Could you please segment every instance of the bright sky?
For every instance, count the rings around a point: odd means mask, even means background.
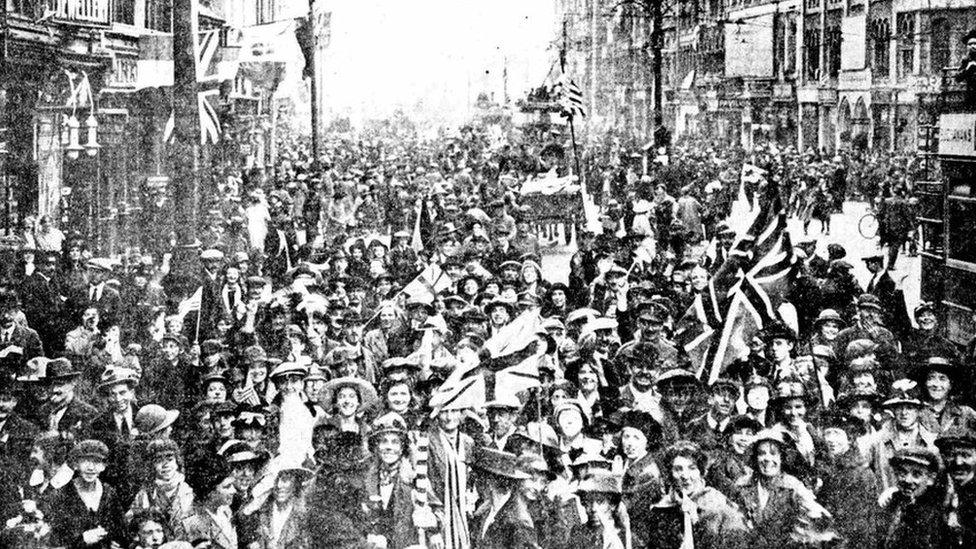
[[[497,100],[501,100],[503,87],[502,71],[507,57],[509,97],[515,100],[531,88],[541,84],[558,53],[551,45],[556,31],[554,0],[327,0],[332,7],[332,36],[328,77],[324,92],[333,113],[350,115],[355,120],[385,116],[400,106],[410,113],[421,101],[427,118],[435,119],[440,116],[455,122],[467,115],[467,106],[481,91],[494,92]]]

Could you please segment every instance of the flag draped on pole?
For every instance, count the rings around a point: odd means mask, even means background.
[[[457,354],[462,365],[453,371],[431,397],[430,406],[436,409],[481,408],[498,393],[515,393],[541,385],[538,364],[542,351],[537,336],[542,320],[538,309],[531,309],[522,313],[514,320],[500,330],[486,342],[481,351],[482,359],[466,348]]]
[[[744,234],[739,236],[733,246],[729,258],[712,277],[706,290],[697,296],[693,304],[678,323],[675,339],[690,356],[699,376],[709,383],[714,382],[737,356],[747,351],[746,341],[758,330],[773,320],[783,320],[779,309],[787,298],[795,273],[795,263],[786,221],[786,214],[776,186],[768,185],[759,200],[759,212]]]

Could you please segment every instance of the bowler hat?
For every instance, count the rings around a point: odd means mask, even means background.
[[[814,322],[814,326],[818,326],[823,323],[832,321],[844,326],[846,323],[836,310],[827,308],[829,309],[823,309],[818,315]]]

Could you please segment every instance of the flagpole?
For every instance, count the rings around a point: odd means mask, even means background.
[[[197,310],[197,315],[195,333],[194,344],[199,343],[199,337],[201,320],[202,312],[202,298],[201,303]]]
[[[575,167],[578,179],[581,185],[584,185],[583,177],[575,133],[574,120],[575,116],[571,114],[569,118],[569,122],[573,152],[575,161]]]

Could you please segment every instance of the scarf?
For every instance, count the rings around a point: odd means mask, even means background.
[[[468,549],[470,545],[467,520],[465,513],[466,506],[466,472],[464,464],[465,458],[463,445],[456,449],[447,434],[441,431],[439,435],[445,454],[446,481],[444,503],[444,539],[445,549]]]
[[[387,486],[396,482],[400,468],[400,460],[395,463],[390,465],[382,463],[379,464],[378,473],[379,486]]]

